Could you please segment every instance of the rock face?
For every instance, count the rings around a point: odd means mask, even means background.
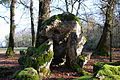
[[[68,13],[64,13],[62,14],[56,15],[52,17],[44,22],[41,28],[41,30],[39,34],[40,35],[38,44],[42,44],[45,41],[50,38],[53,39],[53,44],[54,54],[54,58],[53,62],[60,64],[58,63],[62,62],[62,58],[64,58],[66,54],[66,57],[69,64],[71,60],[75,61],[77,60],[77,56],[81,55],[81,54],[83,47],[84,43],[85,45],[86,39],[82,34],[82,29],[79,18],[72,14]]]

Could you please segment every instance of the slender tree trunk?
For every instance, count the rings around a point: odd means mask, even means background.
[[[13,56],[14,54],[14,39],[15,25],[15,20],[14,19],[15,13],[14,9],[15,11],[15,6],[16,0],[12,0],[11,2],[10,9],[10,29],[9,40],[9,44],[6,52],[6,56]]]
[[[45,20],[50,17],[50,0],[39,0],[39,13],[38,17],[39,15],[38,24],[37,32],[36,41],[36,47],[39,47],[41,43],[40,41],[40,37],[39,33],[41,30],[41,26],[44,20]]]
[[[108,56],[110,52],[109,53],[110,49],[110,44],[113,44],[111,43],[110,42],[110,32],[112,31],[113,25],[113,13],[115,4],[115,0],[108,0],[107,8],[106,13],[106,19],[103,30],[103,33],[97,46],[95,53],[98,53],[100,55],[107,55]]]
[[[34,23],[33,10],[33,0],[31,0],[30,5],[30,11],[31,23],[31,29],[32,41],[32,46],[35,47],[35,34],[34,27]]]

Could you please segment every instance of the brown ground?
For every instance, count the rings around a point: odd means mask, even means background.
[[[0,75],[0,80],[11,80],[10,77],[10,75],[11,75],[16,71],[21,69],[21,66],[19,66],[18,61],[17,62],[19,56],[19,52],[16,52],[14,57],[8,58],[5,57],[5,51],[0,51],[0,68],[1,66],[6,67],[15,67],[11,69],[13,70],[12,71],[11,74],[8,74],[7,76],[7,74],[3,76]],[[55,67],[52,71],[49,77],[50,78],[44,79],[47,80],[58,80],[58,78],[65,78],[66,80],[70,80],[70,79],[79,77],[81,75],[78,73],[74,72],[66,67],[64,66],[60,66],[62,67]],[[84,71],[85,70],[91,73],[93,72],[93,64],[96,62],[109,62],[109,58],[104,56],[92,56],[90,60],[88,62],[84,67]],[[120,60],[120,55],[119,51],[114,51],[113,54],[113,60],[112,61],[114,62]]]

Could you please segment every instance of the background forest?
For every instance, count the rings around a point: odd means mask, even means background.
[[[50,16],[61,13],[66,12],[68,12],[67,11],[76,15],[80,18],[82,25],[83,32],[87,39],[87,42],[85,46],[85,50],[91,50],[95,49],[100,38],[102,33],[105,21],[106,17],[105,19],[106,11],[105,12],[106,8],[107,1],[97,0],[70,0],[66,2],[69,4],[66,4],[65,0],[52,0],[50,3]],[[14,43],[15,47],[25,47],[32,46],[32,35],[30,34],[33,28],[35,32],[33,33],[36,35],[35,33],[37,33],[38,19],[39,6],[38,2],[40,1],[33,1],[33,3],[31,6],[31,2],[28,0],[17,0],[15,4],[15,23],[14,23],[16,27],[15,26],[15,30]],[[10,3],[12,2],[5,0],[1,1],[1,5],[0,3],[2,10],[1,8],[1,13],[0,17],[3,22],[4,19],[4,23],[8,25],[5,26],[7,29],[5,33],[7,34],[6,36],[3,34],[6,37],[4,38],[3,36],[0,42],[0,46],[3,47],[7,47],[9,42],[9,34],[8,34],[10,27],[9,29],[10,21],[9,22],[10,17],[9,13],[10,7]],[[120,38],[119,36],[120,32],[118,28],[119,28],[119,20],[120,15],[119,2],[116,2],[115,8],[114,11],[114,16],[113,18],[114,22],[114,26],[112,31],[113,37],[112,46],[115,47],[120,47]],[[30,20],[32,17],[34,20],[32,23]],[[4,27],[4,25],[1,25],[1,27]],[[31,8],[33,12],[29,12],[31,11]],[[31,15],[30,17],[31,13],[33,13],[32,16]],[[8,14],[3,14],[6,13]],[[69,9],[66,9],[67,8]],[[2,33],[1,34],[2,36]]]

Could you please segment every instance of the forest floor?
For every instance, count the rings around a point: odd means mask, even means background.
[[[11,72],[8,73],[4,75],[0,75],[0,80],[12,80],[10,79],[12,74],[14,74],[14,72],[21,69],[21,67],[18,63],[19,53],[18,51],[15,52],[15,56],[10,58],[6,58],[5,55],[5,51],[0,51],[0,67],[13,67],[9,69],[11,69]],[[53,68],[53,71],[52,69],[50,76],[46,79],[43,80],[59,80],[61,78],[65,78],[63,79],[69,80],[75,78],[80,77],[80,74],[75,72],[71,70],[65,66],[62,66],[58,67]],[[91,58],[85,66],[83,67],[85,71],[87,71],[91,73],[93,73],[93,64],[96,62],[109,62],[109,57],[103,56],[99,56],[95,55],[97,56],[92,56]],[[118,50],[114,50],[113,54],[112,55],[112,61],[115,62],[120,60],[120,49]],[[2,73],[0,70],[0,74]]]

